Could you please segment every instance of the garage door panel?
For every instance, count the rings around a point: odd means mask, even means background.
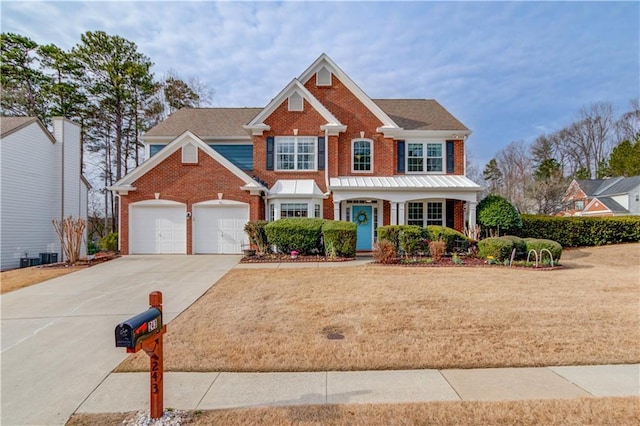
[[[132,206],[129,230],[130,238],[130,254],[186,254],[186,206],[182,204],[176,205],[150,206]]]
[[[249,209],[247,205],[222,206],[216,205],[211,206],[196,206],[194,209],[194,224],[193,229],[194,253],[207,254],[215,253],[234,254],[240,253],[242,249],[242,244],[246,242],[247,238],[244,232],[244,226],[248,222],[249,214]]]

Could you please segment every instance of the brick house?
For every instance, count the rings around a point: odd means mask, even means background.
[[[239,253],[247,238],[242,228],[250,220],[266,219],[270,221],[287,217],[316,217],[357,222],[358,251],[372,250],[378,226],[393,224],[445,225],[462,231],[466,221],[474,226],[477,194],[483,189],[465,176],[465,142],[471,131],[434,100],[418,99],[371,99],[324,53],[298,77],[294,79],[263,108],[220,108],[182,109],[147,132],[143,139],[148,160],[110,188],[120,197],[120,247],[123,254],[150,253]]]
[[[608,216],[631,215],[640,215],[640,175],[630,177],[618,177],[606,179],[578,180],[572,180],[563,198],[563,203],[565,210],[559,213],[560,216]]]

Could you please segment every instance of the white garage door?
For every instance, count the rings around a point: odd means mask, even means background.
[[[249,206],[243,203],[221,204],[206,202],[200,205],[194,205],[193,218],[193,232],[194,254],[209,254],[213,253],[226,254],[234,254],[241,253],[243,243],[247,242],[248,238],[244,232],[244,227],[249,218]]]
[[[131,254],[186,254],[186,205],[181,203],[161,200],[131,204],[129,226],[129,245]]]

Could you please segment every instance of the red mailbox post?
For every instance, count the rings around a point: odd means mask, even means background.
[[[149,294],[149,310],[138,315],[116,326],[115,332],[116,342],[116,347],[126,347],[127,353],[135,353],[142,349],[150,358],[150,417],[156,419],[162,417],[164,409],[163,404],[163,336],[166,331],[166,327],[162,322],[162,293],[157,290]]]

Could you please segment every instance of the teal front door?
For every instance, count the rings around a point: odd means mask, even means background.
[[[356,223],[357,227],[357,238],[356,249],[364,251],[372,250],[373,230],[373,223],[372,206],[361,205],[363,206],[352,206],[352,221]]]

